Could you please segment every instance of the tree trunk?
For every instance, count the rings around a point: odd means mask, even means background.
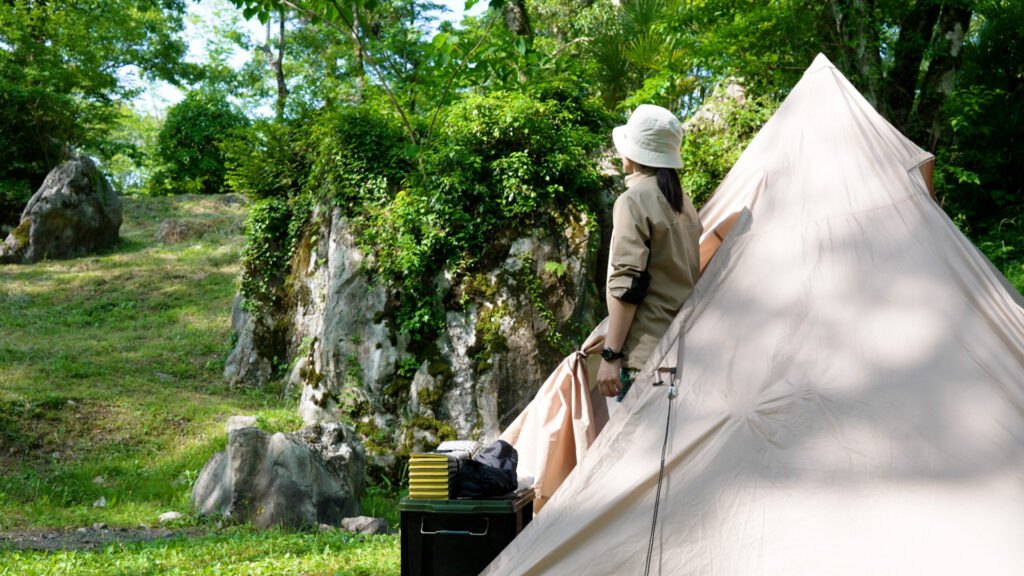
[[[954,0],[943,6],[932,48],[932,57],[925,75],[916,109],[916,113],[923,131],[921,135],[929,149],[934,149],[941,135],[941,113],[943,105],[954,88],[962,60],[962,50],[964,41],[972,15],[972,9],[963,2]]]
[[[275,111],[276,115],[279,119],[283,118],[284,112],[285,102],[289,93],[285,80],[283,69],[283,60],[285,48],[285,32],[286,14],[283,8],[279,14],[280,18],[278,36],[278,49],[275,57],[271,45],[271,23],[267,22],[267,38],[265,44],[260,47],[266,56],[268,63],[274,74],[277,87],[277,100],[275,103]]]
[[[842,46],[842,60],[840,68],[845,70],[853,83],[858,86],[871,104],[877,107],[879,99],[878,79],[882,68],[879,47],[878,27],[875,23],[874,13],[875,9],[874,0],[830,0],[834,20],[835,28]]]
[[[285,48],[285,23],[286,21],[284,9],[282,9],[280,15],[278,53],[274,68],[278,91],[278,97],[276,107],[277,118],[282,119],[284,115],[285,102],[289,94],[284,75],[283,68],[283,60]]]
[[[881,111],[896,128],[905,133],[911,134],[910,117],[921,74],[922,61],[940,13],[940,5],[935,0],[918,0],[900,24],[900,31],[894,51],[894,65],[886,81],[884,92],[885,98]]]
[[[507,29],[514,35],[531,37],[533,32],[530,26],[528,14],[524,0],[508,0],[502,8],[503,15]]]
[[[360,31],[360,27],[358,5],[353,2],[352,7],[353,23],[352,30],[355,37],[353,39],[356,70],[357,89],[358,93],[357,97],[361,102],[366,86],[365,65],[364,61],[365,57],[361,40],[359,39]]]
[[[525,0],[509,0],[502,6],[502,12],[506,28],[515,36],[522,38],[526,46],[526,50],[532,49],[533,32],[530,26]],[[519,82],[525,85],[529,80],[526,70],[517,66],[513,61],[512,65],[516,68]]]

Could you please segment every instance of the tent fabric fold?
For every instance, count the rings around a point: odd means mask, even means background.
[[[647,555],[667,412],[672,411],[650,574],[735,576],[965,574],[1016,576],[1024,571],[1024,300],[933,202],[922,167],[933,159],[884,120],[825,57],[820,54],[780,107],[752,141],[701,213],[706,238],[733,218],[696,287],[623,402],[538,515],[482,573],[489,576],[643,574]],[[664,381],[674,378],[680,396],[670,401]]]
[[[499,437],[515,447],[519,454],[518,476],[533,477],[535,494],[534,512],[538,513],[587,451],[609,418],[606,403],[598,392],[590,389],[588,371],[588,354],[592,359],[603,344],[606,322],[593,331],[580,350],[568,355],[543,384],[533,399]]]

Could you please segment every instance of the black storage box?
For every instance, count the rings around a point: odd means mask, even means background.
[[[473,500],[428,500],[404,498],[400,501],[401,555],[401,576],[477,576],[533,518],[533,488],[511,494],[504,498]]]

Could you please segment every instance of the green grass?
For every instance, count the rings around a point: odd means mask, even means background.
[[[102,253],[71,260],[0,266],[0,530],[70,529],[103,521],[113,528],[156,524],[160,513],[177,510],[188,515],[183,525],[206,526],[210,522],[194,517],[189,499],[192,483],[211,454],[226,447],[225,422],[233,414],[256,414],[267,432],[300,428],[296,397],[282,398],[282,387],[254,390],[228,388],[222,378],[224,362],[231,348],[230,315],[238,275],[245,207],[221,197],[125,197],[121,244]],[[211,524],[212,535],[184,541],[110,546],[100,552],[34,553],[0,549],[0,574],[336,574],[397,574],[398,544],[394,536],[352,540],[352,535],[257,532],[239,526],[220,530]],[[393,527],[397,523],[395,491],[373,486],[364,498],[364,513],[387,517]],[[155,237],[165,219],[187,222],[200,233],[185,242],[161,243]],[[101,496],[108,506],[92,507]]]
[[[337,576],[385,576],[400,573],[396,536],[363,536],[337,531],[305,534],[281,531],[256,531],[242,526],[220,530],[216,534],[194,539],[179,538],[174,540],[131,544],[109,544],[103,550],[87,552],[7,552],[0,556],[0,576],[20,576],[32,574],[88,576],[101,575],[216,575],[281,576],[295,574]]]

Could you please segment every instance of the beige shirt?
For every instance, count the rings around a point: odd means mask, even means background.
[[[627,189],[616,201],[613,208],[613,225],[606,292],[607,297],[638,305],[623,348],[625,355],[623,367],[641,369],[678,311],[692,292],[699,275],[699,238],[701,226],[697,213],[689,197],[683,193],[683,209],[681,213],[674,212],[658,186],[655,171],[636,172],[626,178]]]

